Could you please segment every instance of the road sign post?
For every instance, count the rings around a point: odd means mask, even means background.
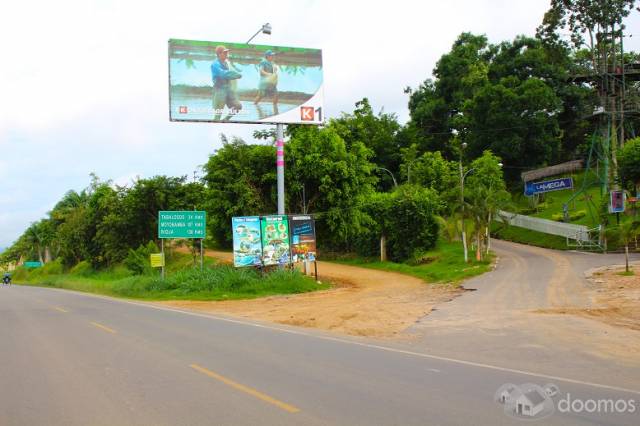
[[[162,254],[164,259],[164,239],[177,238],[200,239],[200,265],[202,271],[203,265],[203,240],[206,236],[206,211],[158,211],[158,236],[161,240],[162,248]],[[164,280],[164,264],[162,270],[162,277]]]

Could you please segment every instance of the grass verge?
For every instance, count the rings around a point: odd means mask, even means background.
[[[188,267],[172,270],[163,281],[158,274],[148,275],[133,275],[121,266],[107,271],[88,271],[63,273],[55,270],[51,273],[44,268],[30,271],[20,270],[15,273],[15,281],[21,284],[53,287],[112,296],[146,300],[223,300],[246,299],[277,295],[301,293],[329,288],[328,284],[317,284],[314,280],[296,271],[278,270],[262,274],[252,269],[237,269],[231,266],[208,263],[202,271],[198,268]]]
[[[475,252],[469,251],[470,262],[465,264],[463,250],[461,242],[454,242],[438,241],[435,248],[423,254],[419,264],[399,263],[388,261],[382,262],[374,258],[362,258],[338,259],[333,261],[338,263],[406,274],[422,279],[430,283],[458,283],[465,279],[482,274],[491,270],[494,257],[493,253],[484,261],[475,261]]]
[[[514,226],[507,226],[503,224],[494,222],[491,227],[491,233],[494,237],[502,240],[509,241],[546,248],[561,250],[568,250],[569,248],[564,237],[557,236]]]

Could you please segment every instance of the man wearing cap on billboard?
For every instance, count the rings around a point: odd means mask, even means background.
[[[225,46],[220,45],[216,47],[215,52],[217,57],[214,61],[211,66],[213,85],[213,98],[214,120],[219,121],[225,105],[230,109],[229,114],[224,118],[224,122],[228,120],[240,110],[242,106],[236,95],[235,80],[243,76],[239,73],[230,69],[229,64],[227,60],[229,51]]]
[[[271,50],[266,50],[264,59],[262,59],[258,66],[260,74],[260,80],[258,90],[258,94],[254,102],[257,105],[264,96],[272,96],[274,114],[278,114],[278,93],[277,89],[278,77],[278,71],[276,66],[273,61],[275,54],[275,52]]]

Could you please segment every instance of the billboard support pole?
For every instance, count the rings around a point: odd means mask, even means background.
[[[283,124],[277,124],[276,131],[276,139],[277,157],[276,161],[277,171],[277,209],[278,215],[285,215],[285,195],[284,172],[284,128]]]

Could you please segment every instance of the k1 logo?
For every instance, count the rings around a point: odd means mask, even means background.
[[[301,116],[301,120],[304,121],[314,121],[315,119],[314,108],[312,107],[302,106],[301,108],[300,106]]]

